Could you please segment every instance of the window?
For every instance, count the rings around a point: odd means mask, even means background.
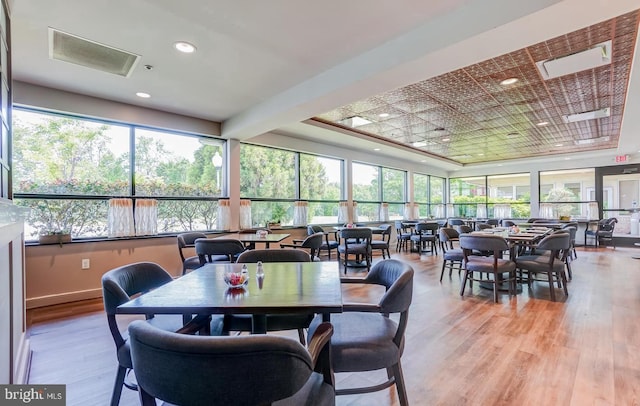
[[[414,204],[418,204],[419,211],[419,215],[421,218],[425,218],[429,216],[429,209],[428,205],[429,199],[429,182],[430,180],[428,175],[414,173],[413,176]]]
[[[305,200],[309,202],[307,221],[311,224],[337,223],[339,202],[343,197],[342,172],[342,160],[247,144],[242,144],[240,152],[241,182],[241,198],[251,199],[251,222],[254,227],[263,226],[272,221],[284,225],[292,225],[294,216],[294,201]]]
[[[353,195],[353,199],[357,204],[357,221],[361,222],[376,221],[380,221],[380,209],[382,201],[388,203],[389,215],[389,220],[402,219],[404,216],[404,204],[406,200],[406,172],[400,170],[354,162],[352,163]]]
[[[488,205],[488,216],[496,218],[502,217],[521,218],[530,218],[530,177],[529,173],[518,173],[516,174],[507,174],[503,175],[487,176],[487,181],[488,195],[487,199]]]
[[[27,240],[35,239],[38,234],[54,231],[69,231],[74,238],[98,238],[107,236],[108,200],[113,197],[153,198],[158,200],[157,228],[159,233],[215,229],[217,221],[217,199],[223,192],[221,168],[213,165],[212,158],[216,153],[223,160],[223,142],[186,134],[148,129],[131,125],[101,121],[15,108],[13,112],[14,122],[14,203],[31,209],[25,232]]]
[[[562,216],[584,217],[588,217],[588,190],[595,188],[595,170],[591,168],[589,169],[577,169],[540,172],[539,177],[541,186],[540,191],[541,213],[545,214],[545,217],[558,218]]]
[[[456,178],[450,179],[450,200],[453,204],[454,213],[452,217],[475,217],[477,212],[477,204],[486,204],[486,177],[482,177]]]

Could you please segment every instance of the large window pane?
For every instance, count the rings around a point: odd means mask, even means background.
[[[489,217],[501,217],[495,214],[494,208],[494,204],[508,204],[509,206],[512,218],[530,218],[530,176],[527,172],[519,174],[512,174],[489,176],[487,177],[488,195],[487,199],[489,203],[488,207]]]
[[[378,221],[379,217],[380,203],[358,203],[357,208],[357,222],[363,222]]]
[[[136,129],[135,136],[135,176],[136,195],[143,196],[220,196],[222,189],[221,184],[224,177],[222,173],[222,143],[217,144],[202,143],[199,138],[144,129]]]
[[[193,231],[204,231],[217,229],[217,210],[218,206],[217,201],[195,200],[160,200],[158,203],[158,232],[163,233]]]
[[[541,188],[540,189],[540,202],[549,203],[551,207],[553,217],[557,218],[561,216],[588,217],[588,206],[587,202],[594,199],[593,191],[595,190],[595,172],[593,168],[588,169],[578,169],[540,172],[539,176]]]
[[[450,200],[454,205],[454,216],[459,217],[475,217],[477,214],[477,204],[486,204],[486,178],[484,177],[452,178],[450,181]]]
[[[430,179],[430,186],[429,190],[430,190],[429,194],[430,198],[429,200],[431,204],[439,204],[443,203],[443,199],[445,191],[444,192],[445,184],[445,179],[443,178],[431,176]]]
[[[45,234],[51,231],[62,231],[70,233],[74,238],[97,237],[107,236],[107,222],[108,204],[107,200],[65,199],[30,199],[14,198],[14,204],[31,209],[25,224],[25,240],[30,241],[37,240],[39,234]]]
[[[398,170],[386,168],[382,168],[382,200],[385,202],[405,202],[406,175],[406,172]]]
[[[379,167],[375,166],[357,163],[352,163],[352,177],[353,199],[356,201],[380,201],[379,182]]]
[[[338,202],[309,202],[309,224],[330,224],[338,222]]]
[[[413,175],[413,182],[414,202],[427,203],[429,200],[429,176],[421,174],[415,173]]]
[[[282,225],[293,225],[293,202],[273,201],[253,201],[251,205],[252,223],[252,227],[265,227],[269,223],[279,223]]]
[[[13,160],[14,178],[13,189],[15,193],[70,195],[129,195],[129,131],[128,127],[16,109],[13,112]]]
[[[340,160],[312,155],[300,154],[300,198],[310,200],[332,200],[337,202],[341,199],[342,169],[342,161]]]
[[[240,193],[243,198],[269,198],[292,199],[296,198],[296,166],[295,153],[278,149],[242,144],[240,151]]]

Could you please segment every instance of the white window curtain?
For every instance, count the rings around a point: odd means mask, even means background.
[[[355,223],[359,221],[358,207],[357,207],[358,205],[356,201],[353,201],[352,204],[352,215],[351,220],[354,224]]]
[[[341,201],[339,202],[338,213],[338,220],[337,220],[339,224],[344,224],[348,222],[348,202],[346,201]]]
[[[135,206],[135,233],[137,236],[150,235],[157,235],[157,229],[158,203],[156,199],[136,199]]]
[[[231,212],[230,203],[229,199],[219,199],[218,202],[217,225],[216,228],[219,230],[229,230],[231,226]]]
[[[512,217],[511,206],[510,204],[498,204],[494,205],[494,214],[493,218],[498,219],[506,218],[510,218]]]
[[[444,218],[444,205],[442,204],[438,204],[434,206],[433,215],[436,218]]]
[[[403,216],[405,220],[414,220],[412,207],[411,203],[408,203],[408,202],[404,204],[404,211]]]
[[[380,206],[379,217],[379,221],[384,222],[390,221],[389,220],[389,205],[390,204],[382,202]]]
[[[547,219],[551,219],[554,218],[553,211],[553,207],[551,203],[540,203],[539,213],[539,217]]]
[[[477,206],[476,217],[479,218],[487,218],[487,206],[484,204],[478,204]]]
[[[109,200],[108,217],[108,237],[122,237],[135,235],[135,230],[133,212],[133,203],[131,199],[125,198],[115,198]]]
[[[589,220],[598,220],[599,218],[599,209],[598,202],[593,201],[595,202],[589,202],[588,204],[587,211],[587,215]]]
[[[248,229],[252,228],[251,200],[246,199],[240,199],[240,209],[239,213],[240,217],[240,229]]]
[[[309,203],[306,201],[294,201],[294,211],[293,226],[306,226],[308,223],[308,211]]]
[[[446,212],[448,218],[454,217],[455,214],[454,209],[454,205],[450,203],[446,205]]]
[[[420,206],[416,203],[413,203],[411,211],[412,215],[412,219],[416,220],[420,218],[419,207]]]

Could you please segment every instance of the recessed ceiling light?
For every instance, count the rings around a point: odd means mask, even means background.
[[[564,145],[561,143],[559,143],[554,145],[557,147],[560,147]]]
[[[176,49],[181,52],[186,53],[192,53],[196,51],[196,47],[193,45],[187,42],[181,41],[174,43],[175,50]]]
[[[412,143],[412,146],[417,147],[423,147],[427,146],[427,142],[425,141],[416,141]]]
[[[374,148],[374,151],[378,151],[381,149],[379,148]]]
[[[150,94],[143,92],[137,92],[136,95],[137,96],[141,98],[149,98],[151,97]]]
[[[519,81],[519,79],[517,78],[509,78],[502,80],[500,83],[501,85],[506,86],[513,84]]]
[[[499,167],[503,166],[503,164],[497,164],[498,168]]]
[[[419,161],[423,163],[427,161],[424,159],[423,160]]]
[[[565,157],[564,160],[571,160],[571,158],[569,157]]]
[[[540,126],[545,126],[549,124],[550,123],[546,121],[543,121],[539,122],[535,125]]]
[[[389,113],[380,113],[378,116],[382,118],[388,117],[389,115]]]
[[[482,153],[478,153],[478,156],[483,156],[486,154]]]
[[[444,138],[440,141],[445,142],[449,142],[450,140],[450,138]]]

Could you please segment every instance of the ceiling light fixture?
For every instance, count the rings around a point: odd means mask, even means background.
[[[549,124],[550,123],[546,121],[543,121],[539,122],[535,125],[540,126],[545,126]]]
[[[541,75],[546,80],[603,66],[611,63],[612,47],[612,42],[611,40],[598,44],[591,48],[554,59],[536,62],[536,65]]]
[[[559,143],[555,144],[555,147],[561,147],[564,145],[562,143]]]
[[[350,127],[354,128],[368,124],[372,123],[373,122],[365,118],[358,116],[353,116],[344,119],[338,122],[340,124]]]
[[[423,147],[427,146],[427,142],[425,141],[417,141],[412,143],[412,146],[417,147]]]
[[[385,118],[389,116],[389,113],[380,113],[378,116],[382,118]]]
[[[576,140],[573,142],[577,145],[587,145],[592,144],[598,142],[608,142],[610,139],[609,135],[604,137],[600,137],[596,138],[584,139]]]
[[[193,53],[196,51],[196,47],[192,44],[184,41],[179,41],[174,44],[175,49],[181,52],[186,53]]]
[[[141,98],[149,98],[151,97],[150,94],[143,92],[137,92],[136,95],[137,96]]]
[[[589,120],[610,117],[610,108],[604,108],[599,110],[589,111],[575,114],[565,115],[562,116],[565,123],[569,123]]]
[[[374,151],[380,151],[380,148],[374,148]]]
[[[510,78],[508,78],[501,81],[500,83],[502,86],[506,86],[511,85],[519,81],[519,79],[514,77]]]
[[[445,142],[449,142],[450,140],[450,138],[444,138],[440,141]]]

